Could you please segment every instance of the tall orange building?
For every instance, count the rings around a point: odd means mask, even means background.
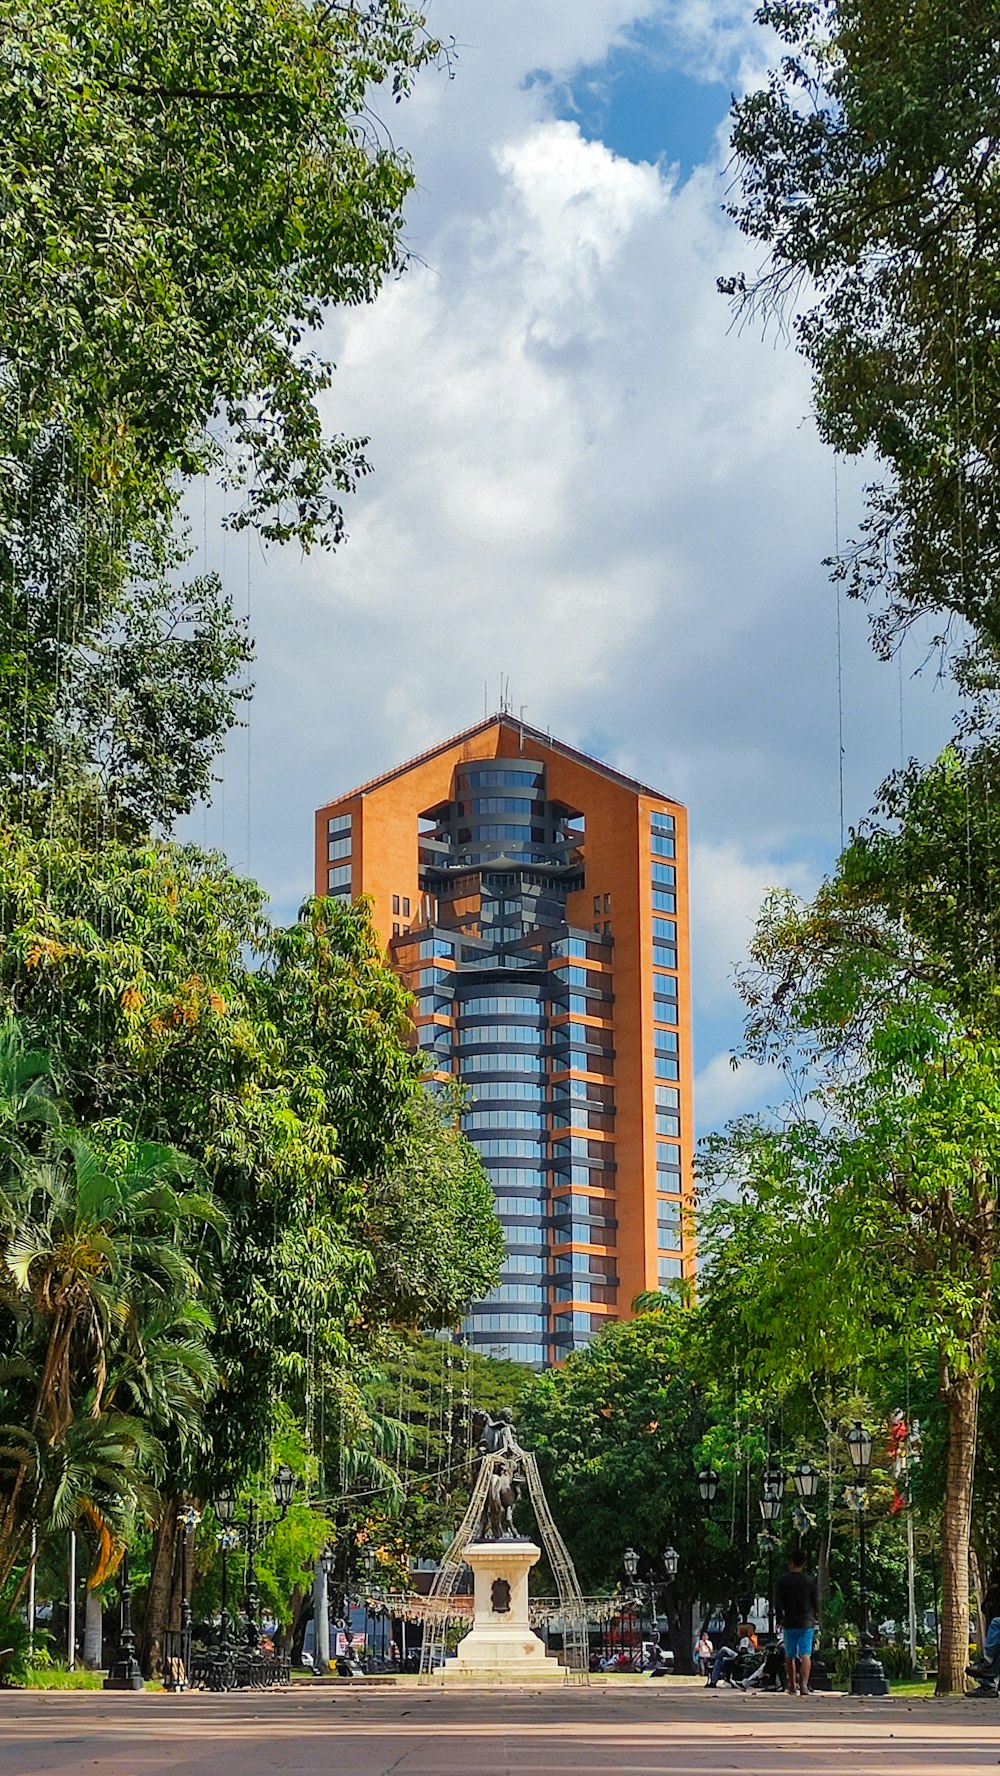
[[[462,1079],[469,1093],[465,1127],[492,1179],[509,1252],[500,1285],[490,1298],[474,1305],[465,1329],[473,1347],[536,1365],[562,1360],[611,1318],[627,1318],[636,1296],[695,1268],[685,1210],[692,1187],[692,1082],[686,815],[679,803],[503,713],[491,718],[321,808],[316,814],[316,888],[318,893],[369,897],[392,962],[415,996],[415,1030],[431,1076]]]

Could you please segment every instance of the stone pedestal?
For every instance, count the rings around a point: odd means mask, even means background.
[[[464,1556],[474,1574],[474,1619],[472,1629],[459,1644],[455,1658],[447,1660],[445,1671],[448,1676],[484,1677],[494,1681],[535,1681],[563,1677],[563,1669],[554,1657],[547,1655],[543,1642],[530,1627],[528,1607],[528,1577],[542,1551],[529,1541],[474,1542],[467,1547]]]

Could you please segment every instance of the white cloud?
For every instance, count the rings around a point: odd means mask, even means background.
[[[226,786],[203,829],[244,865],[247,799],[252,813],[251,865],[286,911],[310,884],[313,807],[480,716],[504,671],[529,718],[689,802],[695,839],[695,998],[700,1015],[738,1028],[738,1004],[726,984],[767,885],[809,886],[810,866],[782,861],[828,855],[836,843],[838,783],[834,600],[820,562],[833,543],[833,467],[807,420],[810,389],[802,364],[781,343],[734,331],[714,278],[747,262],[743,244],[724,217],[723,147],[683,185],[654,166],[633,164],[549,114],[545,86],[527,79],[539,67],[561,78],[600,58],[638,20],[669,12],[680,57],[751,57],[750,8],[698,0],[575,0],[572,6],[539,6],[535,0],[434,0],[431,26],[462,41],[454,81],[425,77],[392,126],[412,150],[419,180],[408,231],[420,260],[370,308],[330,317],[326,342],[338,364],[325,415],[335,429],[370,434],[375,473],[349,506],[350,542],[334,557],[297,558],[230,539],[223,567],[231,584],[249,577],[259,658],[251,731],[230,747]],[[858,814],[896,755],[895,677],[871,661],[862,612],[844,609],[847,809]],[[907,745],[927,751],[948,719],[920,687],[907,690]],[[709,1103],[721,1090],[711,1061],[702,1076]],[[845,477],[841,491],[845,535],[855,496]],[[726,1040],[713,1026],[710,1053]]]
[[[734,1066],[729,1053],[717,1053],[697,1075],[694,1087],[695,1110],[698,1129],[703,1134],[719,1129],[736,1117],[782,1100],[785,1095],[785,1081],[779,1068],[742,1059]]]
[[[691,850],[691,895],[693,964],[700,1010],[707,1013],[734,1001],[733,977],[736,967],[745,962],[759,911],[770,889],[782,887],[806,896],[815,886],[815,872],[802,860],[757,859],[744,853],[730,841],[694,843]]]

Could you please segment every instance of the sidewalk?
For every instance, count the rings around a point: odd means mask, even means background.
[[[276,1776],[567,1776],[844,1776],[960,1776],[1000,1766],[1000,1704],[903,1698],[866,1701],[834,1695],[805,1699],[715,1692],[651,1683],[644,1689],[617,1685],[527,1692],[317,1686],[301,1690],[219,1695],[113,1695],[100,1692],[0,1692],[0,1776]]]

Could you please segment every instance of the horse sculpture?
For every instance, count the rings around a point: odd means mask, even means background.
[[[509,1410],[505,1409],[495,1419],[479,1409],[473,1414],[472,1427],[477,1453],[473,1468],[473,1478],[476,1483],[485,1464],[489,1465],[488,1489],[477,1539],[486,1540],[517,1539],[517,1532],[513,1519],[513,1511],[521,1496],[522,1486],[521,1452]]]

